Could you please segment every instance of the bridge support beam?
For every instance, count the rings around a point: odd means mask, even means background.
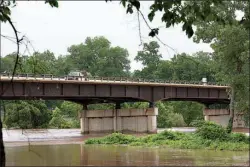
[[[87,133],[110,133],[114,132],[129,133],[157,133],[157,122],[158,108],[150,108],[146,109],[128,109],[94,110],[86,110],[82,112],[80,117],[81,121],[81,132],[86,134]]]

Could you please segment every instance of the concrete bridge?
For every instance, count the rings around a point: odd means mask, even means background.
[[[66,100],[79,103],[83,105],[83,111],[80,115],[81,121],[81,128],[83,133],[96,132],[121,131],[152,132],[152,133],[156,132],[156,116],[159,114],[157,108],[155,108],[154,103],[158,101],[177,101],[195,101],[203,104],[206,106],[217,103],[229,104],[230,100],[226,91],[231,88],[226,85],[217,85],[213,83],[189,82],[175,82],[159,80],[152,80],[105,77],[94,77],[88,78],[78,77],[77,79],[73,79],[68,76],[64,77],[54,77],[51,75],[34,75],[20,74],[13,77],[9,75],[0,75],[0,100],[25,100],[34,99],[57,100]],[[97,103],[116,103],[116,110],[96,111],[87,110],[87,105]],[[150,104],[149,109],[121,109],[120,104],[125,102],[149,102]]]

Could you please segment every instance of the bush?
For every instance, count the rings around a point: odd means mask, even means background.
[[[186,124],[184,120],[182,115],[177,113],[170,113],[169,118],[169,122],[170,122],[172,127],[182,127],[186,126]]]
[[[101,141],[99,139],[93,138],[94,139],[89,139],[85,141],[85,144],[101,144]]]
[[[229,141],[221,141],[217,140],[205,139],[204,138],[193,133],[189,133],[189,134],[178,132],[164,131],[163,133],[150,135],[142,137],[138,137],[138,138],[130,135],[126,135],[118,133],[114,133],[108,136],[100,138],[89,139],[85,141],[85,144],[124,144],[132,146],[149,146],[147,147],[156,146],[161,146],[161,147],[165,146],[174,148],[189,149],[203,149],[224,150],[230,150],[237,151],[248,150],[249,148],[249,144],[241,141],[245,138],[241,135],[235,134],[233,135],[234,139],[234,141],[240,141],[238,142],[234,142],[227,140]],[[247,139],[249,140],[248,136]]]
[[[230,133],[229,140],[232,142],[244,142],[248,144],[249,142],[249,137],[244,134],[240,133],[232,133],[231,135]]]
[[[205,125],[205,121],[203,120],[195,120],[191,122],[190,125],[190,126],[195,127],[201,127],[204,123]]]
[[[112,134],[100,139],[90,139],[86,140],[85,144],[128,144],[138,141],[137,138],[131,135],[126,135],[119,133],[114,133]]]
[[[72,120],[71,123],[71,128],[80,128],[80,120]]]
[[[204,139],[213,140],[218,140],[223,141],[224,139],[224,141],[228,139],[228,135],[227,131],[223,127],[212,122],[205,122],[204,124],[199,127],[198,128],[196,132],[196,134]]]
[[[131,135],[126,135],[119,133],[114,133],[110,135],[105,138],[104,141],[105,143],[103,144],[127,144],[137,141],[136,137],[135,137]]]

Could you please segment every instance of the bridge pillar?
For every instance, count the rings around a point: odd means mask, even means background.
[[[81,132],[86,134],[87,133],[110,133],[114,132],[129,133],[157,133],[157,122],[158,108],[150,108],[146,109],[120,109],[98,110],[83,110],[81,114]]]
[[[83,105],[83,109],[80,115],[80,121],[81,133],[84,134],[88,134],[89,132],[89,124],[87,116],[87,105]]]
[[[223,127],[227,127],[228,123],[230,118],[229,111],[228,109],[211,109],[205,108],[203,112],[204,118],[205,116],[205,121],[211,121],[223,126]]]

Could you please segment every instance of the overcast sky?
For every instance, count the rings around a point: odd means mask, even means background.
[[[47,49],[55,53],[55,56],[67,54],[67,48],[74,44],[79,44],[85,41],[86,37],[105,36],[112,44],[112,46],[119,46],[125,48],[129,51],[132,70],[141,68],[141,65],[132,60],[136,55],[137,51],[141,49],[139,46],[140,42],[138,26],[137,14],[126,14],[126,10],[117,2],[110,2],[106,3],[104,0],[91,2],[84,1],[64,2],[59,2],[59,8],[52,8],[48,5],[45,5],[44,2],[30,2],[26,1],[22,2],[17,2],[17,6],[12,9],[12,18],[17,28],[21,35],[26,35],[32,43],[36,51],[40,51],[41,52]],[[173,48],[179,53],[184,52],[192,54],[198,51],[212,51],[208,44],[195,44],[192,39],[188,39],[186,35],[179,26],[166,29],[161,21],[160,14],[150,25],[153,27],[164,27],[160,29],[159,36],[162,41]],[[16,45],[7,39],[1,38],[2,42],[1,47],[1,56],[4,56],[9,53],[16,51]],[[141,20],[141,29],[144,42],[157,39],[148,37],[149,30],[143,20]],[[1,24],[1,34],[14,37],[13,29],[7,24]],[[160,50],[164,59],[172,58],[175,52],[162,45]],[[142,2],[142,12],[147,16],[151,2]],[[24,52],[24,46],[20,49]]]

